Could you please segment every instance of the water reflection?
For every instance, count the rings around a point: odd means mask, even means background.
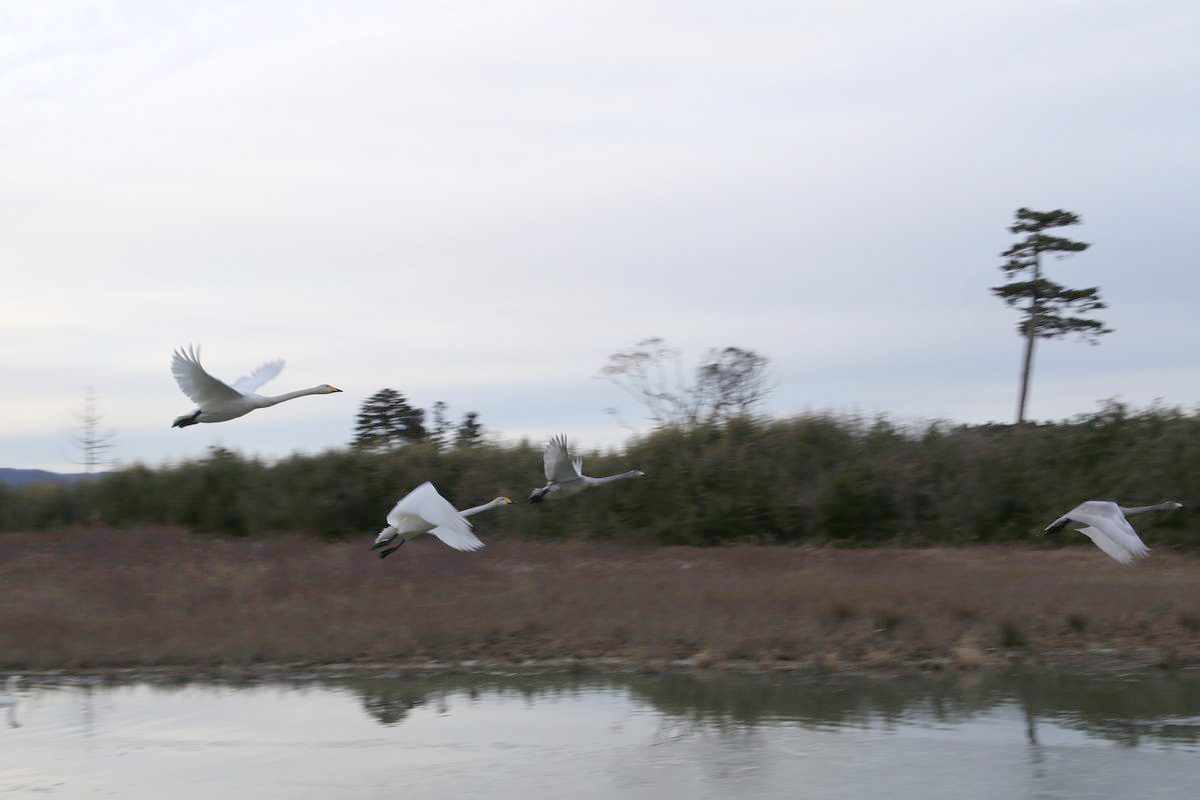
[[[1051,672],[877,679],[839,675],[812,677],[732,674],[351,676],[242,684],[196,681],[105,685],[39,684],[23,692],[21,727],[0,729],[0,795],[51,792],[58,798],[94,796],[208,798],[217,795],[268,797],[454,797],[488,795],[490,800],[556,798],[759,798],[795,796],[797,787],[821,798],[967,796],[974,798],[1125,797],[1151,789],[1161,797],[1200,797],[1200,771],[1193,768],[1200,745],[1200,678],[1168,673],[1131,679],[1087,679]]]
[[[438,697],[438,702],[444,704],[445,690],[436,690],[431,687],[425,688],[400,681],[369,681],[366,686],[356,686],[356,691],[361,698],[365,712],[383,725],[394,725],[404,720],[412,709],[426,704],[431,695]]]
[[[955,725],[1003,708],[1017,708],[1023,720],[1025,738],[1032,747],[1038,744],[1038,725],[1048,723],[1135,748],[1145,740],[1191,746],[1200,745],[1200,677],[1169,674],[1121,678],[1087,678],[1071,675],[1039,672],[981,676],[977,674],[898,678],[827,676],[817,679],[787,675],[703,674],[665,674],[622,676],[473,675],[347,680],[371,717],[388,726],[400,723],[412,708],[432,704],[447,708],[451,695],[459,694],[476,699],[483,693],[520,697],[531,703],[542,697],[579,694],[591,690],[623,690],[661,713],[710,726],[753,726],[768,722],[787,721],[821,731],[878,726],[888,730],[909,722]]]
[[[4,684],[5,691],[0,694],[0,708],[6,708],[6,721],[9,727],[19,727],[19,723],[16,716],[16,708],[18,701],[18,688],[22,677],[15,675],[11,675],[6,678]]]

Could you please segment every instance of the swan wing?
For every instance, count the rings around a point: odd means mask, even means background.
[[[1107,535],[1103,530],[1089,526],[1078,530],[1087,536],[1104,552],[1115,560],[1122,564],[1130,564],[1136,557],[1123,547],[1115,540]]]
[[[1150,551],[1115,503],[1103,501],[1089,501],[1082,503],[1066,515],[1071,520],[1087,526],[1080,530],[1090,538],[1105,552],[1121,563],[1129,563],[1136,558],[1148,555]]]
[[[278,376],[285,364],[284,360],[280,359],[264,363],[248,374],[238,379],[233,385],[233,389],[243,394],[250,394],[255,392],[264,384]]]
[[[430,533],[452,548],[462,551],[474,551],[486,546],[469,529],[465,531],[444,526],[437,526],[430,531]]]
[[[572,460],[569,456],[567,443],[565,436],[561,435],[550,440],[546,446],[543,454],[545,475],[548,481],[562,483],[578,480],[581,476],[582,459]]]
[[[482,542],[477,539],[472,532],[472,526],[451,504],[440,495],[431,483],[425,482],[398,501],[386,518],[389,524],[398,527],[403,525],[405,517],[418,517],[432,526],[430,532],[450,546],[462,550],[473,550],[483,546]]]
[[[1058,518],[1044,529],[1044,533],[1053,533],[1073,522],[1082,525],[1096,525],[1098,520],[1110,519],[1114,513],[1124,519],[1117,504],[1105,501],[1085,501]]]
[[[243,394],[206,372],[199,361],[199,349],[189,345],[188,348],[175,351],[172,360],[172,373],[182,392],[201,408],[243,398]]]

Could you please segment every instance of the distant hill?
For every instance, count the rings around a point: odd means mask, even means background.
[[[20,486],[49,483],[67,483],[88,477],[85,473],[60,473],[36,469],[24,469],[0,468],[0,484],[11,486]],[[94,477],[103,473],[97,473]]]

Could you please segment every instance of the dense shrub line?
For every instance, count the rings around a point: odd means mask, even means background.
[[[738,419],[720,425],[665,429],[631,441],[622,452],[584,454],[587,471],[600,475],[638,466],[648,474],[644,479],[599,489],[561,503],[508,507],[478,520],[483,534],[556,538],[616,538],[670,544],[717,544],[730,541],[871,545],[879,543],[982,543],[1029,539],[1047,523],[1084,498],[1112,498],[1131,505],[1172,498],[1193,506],[1195,476],[1200,475],[1200,413],[1162,407],[1134,411],[1111,401],[1094,414],[1063,422],[1021,426],[957,426],[941,423],[902,427],[887,420],[816,414],[778,420]],[[501,493],[522,502],[531,488],[542,484],[540,447],[524,443],[443,450],[417,443],[386,454],[341,449],[267,464],[219,448],[202,460],[158,468],[133,465],[91,482],[0,490],[0,530],[28,530],[91,522],[107,524],[160,523],[243,536],[278,531],[304,531],[331,537],[372,533],[383,526],[386,512],[401,494],[427,478],[460,507],[482,503]],[[1194,515],[1179,512],[1138,519],[1138,528],[1153,532],[1151,544],[1200,542]]]

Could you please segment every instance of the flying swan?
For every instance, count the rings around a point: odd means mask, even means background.
[[[1150,506],[1134,507],[1123,507],[1113,502],[1092,500],[1083,502],[1045,528],[1045,534],[1053,533],[1069,525],[1089,537],[1101,550],[1120,563],[1129,564],[1137,558],[1147,556],[1149,550],[1125,517],[1131,515],[1151,511],[1174,510],[1184,507],[1180,502],[1166,501]]]
[[[171,426],[181,428],[200,423],[213,423],[231,420],[257,409],[272,406],[288,400],[307,395],[335,393],[341,390],[327,384],[274,396],[263,396],[256,393],[257,389],[280,373],[284,365],[284,360],[266,362],[247,375],[240,378],[231,386],[205,372],[199,360],[199,348],[190,346],[186,349],[173,352],[172,373],[181,390],[198,406],[196,410],[176,418]]]
[[[506,497],[498,497],[486,504],[459,511],[438,493],[435,487],[429,482],[425,482],[400,499],[387,516],[388,525],[377,536],[371,549],[375,550],[396,541],[394,546],[381,550],[379,558],[385,558],[409,540],[426,533],[430,533],[452,548],[463,551],[473,551],[484,547],[484,543],[477,538],[472,531],[472,525],[464,518],[495,507],[511,504],[512,500]]]
[[[546,486],[532,490],[529,499],[529,503],[537,503],[547,499],[558,499],[571,496],[589,487],[602,485],[619,480],[644,476],[644,472],[636,469],[615,475],[598,478],[582,475],[582,458],[569,458],[567,440],[561,435],[550,440],[546,446],[543,455],[545,475],[548,481]]]

